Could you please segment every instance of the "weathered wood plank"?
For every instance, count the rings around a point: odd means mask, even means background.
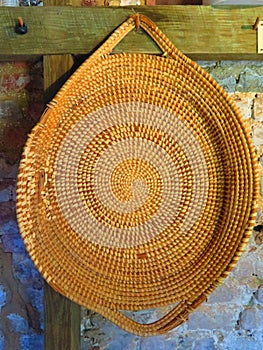
[[[45,346],[45,350],[76,350],[80,349],[80,306],[71,301],[53,290],[48,284],[45,284],[44,291],[44,301],[45,333],[44,340]],[[73,62],[71,55],[48,55],[50,56],[43,56],[45,101],[46,103],[50,101],[58,90],[72,73],[71,69]]]
[[[45,295],[44,302],[45,311],[44,338],[44,350],[80,350],[80,307],[66,298],[55,292],[47,283],[44,290]]]
[[[44,291],[44,300],[45,334],[44,338],[45,350],[76,350],[80,349],[80,306],[71,301],[53,290],[48,284],[45,284]],[[73,62],[71,55],[51,55],[43,57],[44,77],[45,102],[50,101],[58,90],[68,78],[71,73],[71,69]]]
[[[45,284],[44,291],[44,302],[45,334],[44,336],[45,350],[76,350],[80,349],[80,306],[71,301],[53,290],[48,284]],[[73,62],[71,55],[51,55],[43,57],[44,77],[45,102],[50,101],[58,90],[68,78],[71,73],[71,69]]]
[[[184,6],[162,6],[131,8],[101,8],[97,7],[91,8],[60,7],[2,8],[0,12],[0,56],[7,55],[19,55],[23,54],[32,55],[57,54],[73,53],[78,54],[89,53],[104,40],[106,36],[132,13],[138,11],[150,17],[173,42],[180,49],[186,54],[194,59],[263,59],[256,52],[257,37],[256,32],[252,27],[258,15],[263,17],[263,6],[248,7],[250,6],[237,7]],[[119,46],[117,51],[141,52],[156,53],[157,49],[150,41],[146,40],[140,31],[137,34],[134,30]],[[20,36],[14,32],[14,26],[18,16],[22,16],[28,25],[29,31],[26,35]]]
[[[53,290],[48,284],[45,284],[44,291],[44,305],[45,329],[44,344],[45,350],[80,350],[80,306],[71,301]],[[69,53],[65,55],[49,55],[43,57],[45,102],[49,102],[54,96],[58,90],[72,73],[71,70],[74,62],[72,57]],[[45,0],[45,6],[60,5],[68,5],[68,0]]]
[[[49,55],[43,57],[44,79],[45,103],[48,103],[52,99],[59,89],[63,84],[70,76],[73,72],[71,69],[74,63],[73,57],[70,54],[66,55]]]

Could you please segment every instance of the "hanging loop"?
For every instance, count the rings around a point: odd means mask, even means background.
[[[134,15],[129,16],[134,19],[135,23],[135,27],[137,31],[140,27],[140,15],[141,14],[137,13]]]

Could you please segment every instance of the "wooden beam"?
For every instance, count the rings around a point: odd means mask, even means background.
[[[44,313],[45,323],[44,346],[44,350],[80,350],[80,306],[71,301],[53,290],[48,284],[45,284],[44,289]],[[49,55],[43,57],[44,79],[44,91],[45,103],[49,102],[71,74],[71,70],[74,62],[71,54],[65,55]],[[64,6],[68,4],[68,0],[45,0],[45,6],[60,5]]]
[[[80,306],[71,301],[53,290],[48,284],[45,284],[44,289],[44,317],[45,319],[44,350],[80,350]],[[58,90],[64,83],[72,73],[71,69],[74,62],[71,55],[49,55],[43,57],[44,77],[45,103],[49,102],[54,96]]]
[[[44,79],[44,92],[45,104],[47,104],[55,95],[58,91],[61,86],[63,85],[73,72],[71,69],[74,63],[73,57],[69,54],[67,55],[48,55],[43,57]]]
[[[96,47],[121,23],[132,13],[138,11],[150,17],[178,48],[193,59],[223,59],[239,60],[246,59],[261,60],[263,56],[257,54],[257,33],[252,27],[259,15],[263,19],[263,6],[257,6],[252,7],[246,6],[211,7],[207,6],[170,6],[106,8],[92,7],[87,8],[63,7],[37,7],[1,8],[0,15],[0,56],[22,55],[24,54],[31,55],[64,54],[68,53],[77,54],[88,54]],[[137,34],[134,30],[118,47],[118,51],[154,53],[158,52],[154,44],[145,38],[139,30]],[[14,32],[14,26],[18,16],[22,17],[28,26],[28,33],[24,35],[19,35]]]
[[[45,284],[44,293],[45,296],[44,301],[45,312],[44,335],[44,350],[80,350],[80,307],[77,305],[53,290],[48,284]]]
[[[159,5],[202,5],[202,0],[146,0],[146,5],[152,6]]]
[[[53,290],[48,284],[45,284],[44,289],[44,317],[45,319],[44,350],[80,350],[80,306],[71,301]],[[70,75],[73,62],[71,55],[50,55],[43,57],[44,77],[45,102],[49,102],[58,90],[64,83]]]
[[[80,306],[71,301],[53,290],[48,284],[45,284],[44,289],[44,317],[45,319],[44,350],[80,350]],[[43,57],[44,77],[45,103],[49,102],[54,96],[58,90],[64,83],[72,73],[71,69],[74,62],[71,55],[50,55]]]

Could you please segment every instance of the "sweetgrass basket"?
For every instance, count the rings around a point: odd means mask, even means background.
[[[253,148],[248,131],[237,108],[224,90],[200,67],[180,52],[146,16],[135,14],[123,23],[89,59],[74,73],[50,103],[41,120],[33,130],[27,142],[20,165],[17,195],[17,216],[23,239],[32,259],[48,283],[57,291],[78,303],[100,313],[128,331],[144,336],[163,333],[181,324],[188,316],[223,280],[235,265],[248,240],[255,217],[258,192],[258,174]],[[142,28],[157,44],[163,52],[162,56],[142,54],[111,54],[113,48],[136,26]],[[122,311],[149,309],[171,304],[175,305],[163,318],[150,324],[140,324],[127,317]]]

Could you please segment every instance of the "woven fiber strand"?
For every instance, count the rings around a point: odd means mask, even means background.
[[[17,214],[22,236],[32,259],[49,284],[65,296],[84,306],[100,313],[128,331],[141,335],[161,334],[183,323],[188,316],[223,280],[235,265],[247,242],[255,219],[259,183],[255,156],[248,131],[237,108],[223,89],[199,66],[181,53],[147,17],[135,14],[118,28],[107,40],[70,78],[50,103],[41,120],[29,136],[20,165],[17,195]],[[140,54],[111,54],[112,49],[136,26],[140,27],[150,35],[164,52],[163,56]],[[140,310],[154,308],[171,304],[175,305],[168,314],[152,324],[140,324],[125,316],[122,310]]]

